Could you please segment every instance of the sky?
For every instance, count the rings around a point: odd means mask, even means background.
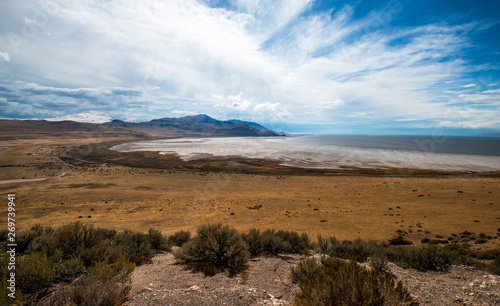
[[[16,1],[0,0],[0,119],[19,119],[71,120],[100,123],[116,119],[139,122],[165,117],[178,117],[203,113],[218,119],[238,119],[258,122],[275,130],[295,133],[410,134],[449,134],[472,135],[500,134],[500,5],[490,0],[396,0],[384,1],[362,0],[355,1],[289,0],[79,0],[32,0]]]

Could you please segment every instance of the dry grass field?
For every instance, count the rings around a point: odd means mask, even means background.
[[[75,221],[90,223],[96,226],[123,230],[146,231],[152,226],[167,235],[180,230],[194,231],[200,224],[220,222],[244,231],[254,227],[293,230],[310,234],[313,239],[318,235],[334,235],[341,239],[362,239],[383,241],[397,236],[396,230],[406,231],[410,240],[419,241],[425,237],[446,236],[465,231],[495,236],[500,226],[500,199],[499,178],[495,176],[447,175],[434,174],[425,176],[405,175],[364,175],[358,171],[339,173],[321,173],[287,169],[262,161],[220,161],[184,163],[173,157],[166,156],[160,157],[155,153],[123,154],[107,151],[108,142],[132,141],[136,138],[127,136],[94,138],[91,134],[85,138],[63,138],[13,139],[0,141],[0,181],[19,179],[47,178],[40,181],[10,183],[0,182],[0,194],[5,200],[8,193],[16,193],[17,226],[19,230],[28,229],[35,224],[57,227]],[[122,166],[128,158],[139,166]],[[81,161],[87,156],[96,162]],[[5,216],[7,206],[3,205],[1,212]],[[488,243],[500,243],[498,238]],[[105,164],[106,158],[114,162]],[[106,143],[106,145],[96,145],[91,143]]]

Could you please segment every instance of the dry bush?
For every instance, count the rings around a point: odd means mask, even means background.
[[[191,233],[188,231],[179,231],[168,237],[168,240],[172,245],[180,247],[185,243],[189,241],[191,237]]]
[[[219,272],[227,271],[231,274],[235,274],[242,271],[245,268],[250,256],[248,251],[248,247],[242,238],[241,234],[234,229],[218,224],[202,225],[197,230],[197,236],[193,238],[182,246],[174,255],[182,262],[194,270],[203,272],[208,275],[213,275]]]
[[[374,269],[369,270],[360,266],[355,261],[347,262],[340,259],[324,256],[321,260],[321,265],[314,259],[310,259],[300,262],[298,266],[292,269],[292,280],[296,282],[301,290],[296,296],[296,305],[419,305],[399,282],[397,286],[389,275]]]

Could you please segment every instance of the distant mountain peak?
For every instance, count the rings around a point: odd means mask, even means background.
[[[113,120],[107,124],[115,125],[136,131],[159,136],[250,136],[282,136],[285,134],[274,132],[257,123],[238,120],[234,119],[225,121],[215,119],[205,114],[194,115],[177,118],[162,118],[140,123],[125,122],[120,120]]]

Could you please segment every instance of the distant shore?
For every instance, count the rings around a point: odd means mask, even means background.
[[[481,172],[463,171],[449,171],[403,168],[374,168],[344,167],[337,169],[326,169],[283,166],[280,161],[273,160],[245,158],[236,156],[222,157],[208,157],[194,160],[184,161],[175,154],[160,154],[154,151],[118,152],[109,148],[124,142],[112,142],[95,145],[92,151],[84,156],[80,155],[75,148],[68,152],[68,158],[77,158],[97,163],[106,163],[117,165],[141,168],[166,169],[184,171],[219,172],[276,175],[286,175],[343,176],[367,176],[412,177],[500,177],[500,171]]]

